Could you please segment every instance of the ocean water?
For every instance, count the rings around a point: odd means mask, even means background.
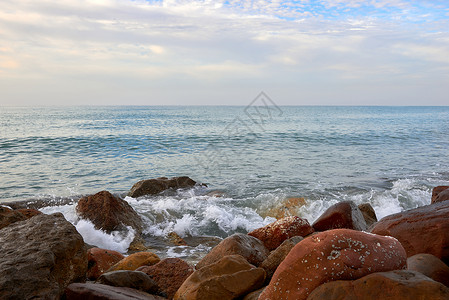
[[[39,206],[44,213],[62,212],[77,228],[87,243],[124,252],[135,235],[132,230],[109,235],[94,229],[91,223],[79,219],[75,212],[75,203],[81,196],[107,190],[123,197],[145,219],[145,238],[159,255],[198,259],[218,240],[236,232],[247,232],[274,221],[266,212],[289,197],[304,197],[306,202],[295,210],[296,214],[312,222],[329,206],[343,200],[372,203],[379,217],[430,203],[432,186],[449,185],[449,107],[353,107],[277,106],[268,100],[244,106],[191,106],[25,107],[0,107],[0,204],[26,200]],[[137,180],[161,177],[186,176],[208,185],[161,195],[136,199],[124,196]],[[165,241],[165,236],[172,230],[185,238],[189,246],[174,247]],[[208,193],[220,190],[225,195],[219,198]]]

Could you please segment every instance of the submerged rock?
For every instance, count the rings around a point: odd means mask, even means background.
[[[126,257],[117,251],[103,249],[99,248],[90,248],[87,253],[88,261],[88,265],[87,278],[93,280],[97,279],[101,275],[104,273],[114,265]]]
[[[196,182],[190,178],[186,176],[176,177],[170,178],[162,177],[154,179],[143,180],[138,182],[134,184],[128,194],[128,196],[135,198],[147,195],[153,195],[158,194],[168,189],[190,188],[196,185]]]
[[[314,223],[313,228],[317,231],[324,231],[332,229],[344,228],[362,231],[367,231],[367,225],[364,217],[362,213],[355,203],[351,201],[343,201],[329,207]]]

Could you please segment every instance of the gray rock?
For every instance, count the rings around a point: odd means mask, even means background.
[[[143,272],[139,271],[135,271],[119,270],[121,271],[116,271],[105,273],[100,276],[96,282],[102,284],[119,287],[127,287],[144,291],[151,294],[159,294],[159,288],[156,282]]]
[[[125,287],[117,287],[106,285],[101,284],[85,283],[73,283],[68,286],[66,290],[66,300],[87,300],[85,299],[94,300],[162,300],[166,298],[153,295],[141,291]]]
[[[140,197],[146,195],[153,195],[161,193],[161,192],[171,188],[174,189],[185,188],[189,188],[195,186],[196,182],[190,178],[186,176],[180,177],[174,177],[169,179],[165,177],[162,177],[154,179],[143,180],[138,182],[134,184],[130,191],[129,190],[128,196],[135,198]]]

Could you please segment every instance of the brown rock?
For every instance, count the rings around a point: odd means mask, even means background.
[[[94,280],[104,273],[114,265],[126,257],[117,251],[103,249],[99,248],[90,248],[87,252],[88,261],[88,265],[87,278],[91,280]]]
[[[129,270],[133,271],[142,266],[149,265],[153,265],[159,262],[160,261],[159,257],[155,254],[151,252],[139,252],[130,255],[120,261],[109,269],[108,272],[122,270]]]
[[[269,224],[261,228],[252,231],[247,235],[253,236],[261,240],[264,244],[269,250],[273,250],[277,248],[284,241],[294,236],[300,236],[304,237],[314,232],[314,230],[306,219],[302,219],[296,216],[292,216],[290,217],[286,217]]]
[[[363,231],[367,231],[367,225],[363,216],[363,215],[355,203],[351,201],[343,201],[330,207],[314,222],[313,227],[317,231],[324,231],[332,229],[344,228]]]
[[[449,266],[433,255],[423,253],[425,254],[417,254],[407,259],[407,266],[408,270],[415,271],[419,272],[428,277],[449,287]]]
[[[185,188],[189,188],[195,186],[196,182],[185,175],[181,177],[174,177],[169,179],[165,177],[162,177],[154,179],[143,180],[138,182],[134,184],[128,194],[128,196],[135,198],[140,197],[146,195],[153,195],[158,194],[165,190],[172,188],[173,189]]]
[[[258,300],[260,295],[261,295],[265,288],[264,286],[263,288],[261,288],[246,295],[243,299],[244,300]]]
[[[385,217],[375,224],[371,232],[379,235],[392,236],[398,239],[406,250],[408,257],[421,253],[427,253],[432,254],[441,259],[447,264],[449,260],[449,201],[444,201],[395,214]]]
[[[135,289],[143,291],[152,294],[159,294],[160,290],[158,284],[153,280],[146,274],[142,272],[138,271],[132,271],[123,270],[119,271],[115,271],[102,274],[98,279],[96,283],[119,287],[126,287]]]
[[[27,209],[23,208],[25,209],[17,209],[16,211],[20,212],[21,213],[28,219],[34,216],[42,214],[43,213],[38,210],[34,209]]]
[[[187,278],[192,274],[194,270],[191,266],[181,259],[177,258],[167,258],[152,266],[145,266],[138,269],[146,274],[155,281],[160,288],[166,295],[167,299],[173,299],[173,297],[176,292]]]
[[[271,279],[273,275],[277,268],[280,264],[285,258],[293,247],[303,239],[301,236],[296,236],[284,241],[279,247],[272,251],[268,257],[261,263],[260,267],[266,271],[266,282],[268,283]]]
[[[260,268],[256,268],[247,262],[246,259],[239,255],[230,255],[221,258],[220,260],[214,263],[197,270],[191,275],[185,281],[175,294],[174,299],[207,299],[209,300],[236,299],[262,287],[265,277],[265,271]]]
[[[322,284],[330,281],[358,279],[371,273],[406,268],[406,252],[396,239],[348,229],[336,229],[315,234],[306,238],[297,244],[278,267],[265,291],[261,294],[260,299],[295,299],[300,300],[305,299],[314,289]]]
[[[1,229],[9,225],[18,221],[22,221],[27,219],[23,214],[19,212],[3,206],[0,206],[0,229]]]
[[[205,266],[216,262],[226,255],[233,255],[235,254],[243,256],[248,262],[258,267],[269,255],[269,251],[260,240],[254,237],[245,234],[237,233],[221,241],[217,246],[216,246],[196,265],[196,269],[200,269]]]
[[[170,242],[175,245],[180,246],[187,246],[187,244],[184,239],[183,239],[175,232],[169,232],[167,236]]]
[[[326,283],[315,289],[307,299],[310,300],[338,300],[342,299],[349,300],[358,300],[362,299],[367,300],[408,300],[412,299],[427,300],[438,300],[449,299],[449,289],[440,283],[436,282],[425,276],[417,272],[402,270],[387,272],[382,272],[371,274],[354,281],[337,281]]]
[[[122,230],[126,230],[125,226],[131,226],[139,234],[141,233],[143,224],[141,218],[127,202],[114,196],[107,191],[102,191],[97,194],[81,198],[76,206],[76,210],[80,217],[89,220],[94,224],[96,229],[100,229],[110,233],[111,231]]]
[[[446,191],[449,189],[449,186],[438,186],[433,188],[432,193],[431,203],[439,202],[444,201],[443,199],[439,200],[437,200],[438,197],[441,192]],[[448,198],[444,200],[448,200],[449,198]],[[442,197],[445,198],[447,197]]]
[[[68,286],[66,290],[66,300],[132,300],[162,300],[166,298],[153,295],[135,289],[124,287],[117,287],[106,285],[101,284],[85,283],[73,283]]]
[[[266,217],[267,216],[273,217],[277,219],[280,219],[291,216],[295,216],[297,213],[297,209],[306,204],[306,202],[305,198],[299,197],[289,197],[282,200],[284,201],[278,202],[276,206],[271,208],[264,214],[262,214]]]
[[[368,203],[363,203],[358,206],[359,210],[361,211],[366,223],[368,228],[372,225],[378,221],[377,218],[374,208]]]

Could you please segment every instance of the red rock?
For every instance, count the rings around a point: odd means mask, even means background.
[[[324,231],[332,229],[344,228],[365,231],[367,230],[367,225],[362,213],[355,203],[351,201],[343,201],[330,207],[314,222],[313,227],[316,231]]]
[[[314,232],[314,230],[306,219],[303,219],[296,216],[291,216],[283,218],[258,229],[251,231],[248,235],[255,237],[262,241],[266,247],[270,250],[274,250],[286,240],[292,237],[296,236],[300,236],[304,237]]]
[[[197,270],[189,276],[175,294],[174,299],[181,300],[205,299],[210,300],[236,299],[262,287],[265,277],[265,272],[262,268],[257,268],[247,262],[246,259],[239,255],[230,255],[221,258],[220,260],[214,263]]]
[[[168,299],[173,299],[173,297],[176,292],[187,278],[192,274],[194,270],[191,266],[181,259],[177,258],[167,258],[152,266],[143,266],[137,270],[145,273],[156,282],[159,287],[161,291],[165,293]]]
[[[432,196],[431,203],[435,203],[444,201],[449,200],[449,186],[437,186],[439,187],[435,187],[432,192]]]
[[[81,198],[76,206],[76,210],[80,217],[89,220],[94,224],[96,229],[100,229],[109,233],[112,231],[121,230],[125,230],[125,226],[131,226],[139,235],[142,230],[143,223],[140,217],[127,202],[114,196],[110,193],[106,191],[102,191],[96,194]]]
[[[205,266],[216,262],[226,255],[240,255],[246,259],[250,263],[258,267],[268,256],[270,252],[260,240],[254,237],[245,234],[237,233],[223,240],[216,246],[196,265],[196,269],[199,269]]]
[[[21,213],[28,219],[34,216],[42,214],[43,213],[38,210],[34,209],[19,209],[15,210]]]
[[[19,212],[3,206],[0,206],[0,229],[1,229],[13,223],[18,221],[22,221],[27,219],[23,214]]]
[[[160,261],[160,258],[155,254],[151,252],[137,252],[126,257],[113,266],[108,270],[108,272],[121,270],[128,270],[133,271],[142,266],[150,265],[154,265]]]
[[[371,273],[406,268],[406,252],[396,239],[348,229],[336,229],[315,234],[304,239],[295,246],[276,270],[270,283],[258,299],[291,299],[304,300],[317,287],[329,281],[358,279]]]
[[[408,270],[415,271],[419,272],[428,277],[449,287],[449,266],[433,255],[429,254],[417,254],[407,259],[407,266]]]
[[[88,263],[88,267],[87,278],[93,280],[97,279],[101,275],[107,271],[110,268],[121,260],[126,257],[120,253],[116,251],[103,249],[99,248],[92,248],[87,251]]]
[[[132,300],[130,299],[139,300],[162,300],[166,298],[153,295],[141,291],[130,288],[124,287],[117,287],[106,285],[101,284],[85,283],[73,283],[68,286],[65,293],[66,296],[66,300]]]
[[[326,283],[315,289],[307,299],[310,300],[339,300],[343,299],[348,300],[409,300],[413,299],[426,300],[445,300],[449,299],[449,289],[440,283],[436,282],[425,276],[417,272],[402,270],[387,272],[382,272],[371,274],[354,281],[337,281]]]
[[[432,254],[441,259],[447,264],[449,260],[449,201],[444,201],[395,214],[385,217],[375,224],[371,232],[379,235],[392,236],[398,239],[406,250],[408,257],[421,253],[427,253]]]
[[[165,190],[170,189],[188,188],[192,187],[196,185],[195,181],[186,176],[180,177],[174,177],[169,179],[165,177],[162,177],[154,179],[143,180],[138,182],[134,184],[128,194],[128,196],[135,198],[140,197],[146,195],[151,195],[158,194]]]
[[[373,207],[368,203],[365,203],[358,205],[359,210],[361,211],[367,225],[367,227],[369,227],[378,221],[377,218],[376,214]]]

